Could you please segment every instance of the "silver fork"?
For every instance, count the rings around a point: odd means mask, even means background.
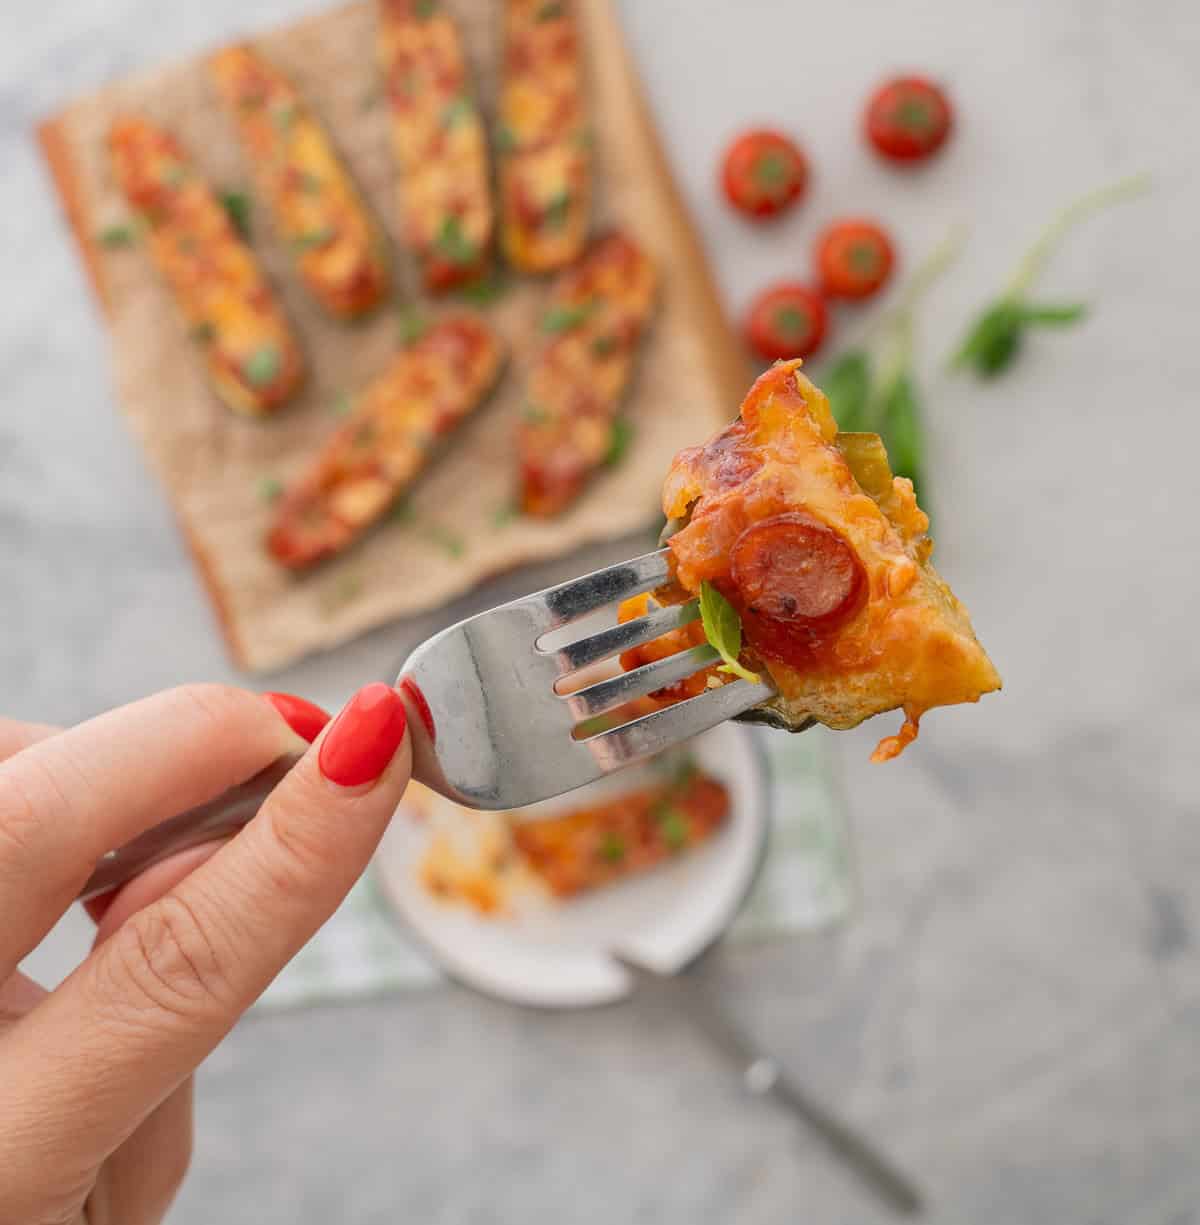
[[[767,700],[775,692],[770,685],[738,679],[660,710],[610,726],[596,727],[593,722],[636,698],[685,679],[717,660],[717,652],[706,643],[627,672],[572,688],[572,675],[697,619],[697,602],[657,609],[634,620],[573,637],[570,624],[628,598],[654,589],[669,579],[668,550],[662,549],[604,568],[468,618],[430,638],[410,655],[400,675],[416,717],[411,719],[415,778],[445,795],[475,809],[511,809],[567,792],[686,740]],[[111,889],[174,852],[232,832],[246,824],[294,761],[285,760],[212,802],[169,819],[103,859],[79,896],[84,899]]]

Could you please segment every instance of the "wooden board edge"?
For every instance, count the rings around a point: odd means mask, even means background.
[[[67,138],[63,114],[43,120],[36,128],[36,139],[51,175],[60,207],[78,246],[91,287],[104,312],[109,313],[110,305],[101,258],[92,229],[81,182]]]

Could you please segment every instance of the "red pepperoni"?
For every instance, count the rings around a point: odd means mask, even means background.
[[[845,616],[855,604],[865,586],[865,573],[853,550],[839,534],[810,515],[797,512],[777,516],[757,522],[741,533],[733,547],[731,576],[748,611],[778,622],[822,623],[826,625]]]

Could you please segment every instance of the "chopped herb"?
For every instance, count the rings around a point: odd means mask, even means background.
[[[431,17],[434,13],[437,7],[436,0],[415,0],[413,7],[413,11],[418,18],[425,19]]]
[[[569,189],[563,189],[557,193],[548,201],[544,210],[544,219],[545,223],[555,228],[560,228],[565,224],[569,217],[572,201],[572,194]]]
[[[573,329],[587,320],[597,307],[594,301],[587,301],[581,303],[551,307],[541,318],[541,331],[549,333],[559,333]]]
[[[398,327],[401,343],[406,346],[413,344],[424,336],[430,327],[428,318],[416,310],[402,310],[398,317]]]
[[[610,334],[602,334],[594,338],[591,343],[591,352],[596,356],[602,358],[609,356],[618,348],[619,344],[618,338]]]
[[[189,177],[189,168],[180,162],[167,167],[163,173],[163,180],[168,186],[175,187],[181,186]]]
[[[319,603],[322,614],[327,617],[332,616],[361,596],[365,590],[365,583],[359,574],[345,574],[338,578],[332,586],[320,594]]]
[[[661,821],[660,827],[663,838],[668,847],[674,850],[681,850],[688,842],[688,824],[686,818],[677,810],[671,809]]]
[[[564,17],[566,12],[563,0],[546,0],[535,16],[535,21],[540,23]]]
[[[503,153],[508,153],[517,149],[519,143],[515,132],[506,125],[501,125],[495,131],[495,142],[498,150]]]
[[[125,248],[136,244],[138,237],[138,230],[134,225],[126,223],[107,226],[98,233],[98,241],[105,247],[111,249]]]
[[[494,272],[490,275],[482,277],[460,288],[459,296],[477,306],[487,305],[501,298],[510,288],[509,282],[501,274]]]
[[[520,517],[520,508],[513,502],[505,502],[493,512],[491,519],[493,527],[500,529],[511,523]]]
[[[281,131],[289,131],[297,116],[297,106],[289,101],[273,109],[271,116],[274,126]]]
[[[215,339],[216,333],[215,327],[211,322],[203,321],[192,326],[189,330],[189,337],[198,344],[209,344]]]
[[[672,775],[671,782],[672,789],[682,790],[690,786],[695,780],[699,774],[699,766],[693,757],[687,755],[675,765]]]
[[[452,128],[460,122],[468,119],[475,114],[475,108],[470,98],[464,95],[459,95],[446,104],[441,113],[441,124],[447,128]]]
[[[464,234],[461,219],[452,213],[444,218],[434,243],[440,255],[450,263],[461,266],[469,266],[477,260],[479,252],[477,245]]]
[[[252,206],[249,196],[243,192],[230,190],[221,193],[220,200],[236,232],[244,239],[248,239],[250,235],[250,222]]]
[[[410,501],[406,497],[402,497],[393,504],[388,513],[388,520],[395,523],[410,523],[414,517],[414,512]]]
[[[602,462],[605,466],[612,467],[618,464],[624,456],[634,436],[634,427],[626,418],[618,417],[612,424],[609,445]]]
[[[322,181],[318,176],[307,170],[298,170],[297,177],[300,188],[305,194],[316,194],[320,192],[323,186]]]
[[[243,370],[246,380],[254,387],[259,388],[269,385],[279,374],[282,364],[282,358],[278,348],[273,345],[264,345],[251,354],[243,363]]]
[[[461,558],[466,552],[466,544],[462,537],[451,531],[436,524],[426,524],[422,532],[428,540],[453,558]]]
[[[260,500],[268,504],[275,502],[283,494],[284,485],[276,478],[267,476],[260,479],[258,483],[257,490]]]
[[[599,856],[608,863],[618,863],[624,858],[626,850],[625,843],[621,836],[612,831],[607,831],[603,836],[598,848]]]
[[[699,606],[706,638],[723,660],[720,670],[757,683],[760,677],[739,663],[739,657],[741,649],[742,629],[739,614],[724,596],[709,581],[702,581],[699,599]]]
[[[289,245],[293,251],[300,253],[319,248],[326,245],[336,237],[336,231],[329,227],[323,227],[299,234],[292,238]]]
[[[526,402],[522,409],[522,417],[528,423],[536,425],[549,423],[552,419],[551,414],[543,407],[533,402]]]

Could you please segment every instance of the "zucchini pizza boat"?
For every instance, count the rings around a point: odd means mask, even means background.
[[[504,11],[504,60],[498,135],[502,251],[511,265],[522,272],[543,273],[562,269],[579,257],[587,241],[590,213],[591,175],[585,112],[581,40],[571,0],[506,0]]]
[[[673,580],[654,596],[658,603],[681,604],[698,595],[701,619],[623,657],[626,669],[706,640],[727,660],[682,687],[656,695],[668,702],[746,674],[767,675],[777,694],[745,717],[795,731],[817,722],[844,730],[886,710],[903,709],[906,720],[899,734],[882,739],[872,760],[888,760],[916,738],[921,715],[934,707],[974,701],[1002,686],[998,673],[974,633],[967,611],[930,563],[929,519],[916,503],[911,480],[892,476],[882,442],[875,434],[839,433],[825,396],[799,370],[799,360],[779,362],[756,381],[733,423],[704,444],[686,449],[675,458],[664,483],[663,504]],[[645,604],[631,604],[622,615],[637,615]]]
[[[209,60],[209,69],[218,93],[233,118],[246,157],[272,213],[276,229],[292,254],[301,279],[312,296],[333,316],[344,318],[358,317],[377,305],[388,291],[388,271],[383,240],[347,170],[332,145],[329,136],[289,79],[247,45],[225,48]]]
[[[109,130],[109,150],[115,178],[126,200],[144,224],[148,250],[204,355],[211,383],[220,398],[232,411],[251,416],[269,415],[287,402],[303,382],[305,370],[300,348],[253,252],[238,234],[222,202],[193,165],[176,137],[143,117],[119,118]]]
[[[282,492],[267,539],[267,550],[280,564],[298,571],[343,551],[382,518],[429,464],[439,444],[482,404],[499,377],[506,353],[498,336],[473,314],[461,313],[443,318],[395,356],[387,368],[358,397],[344,423],[336,429],[307,471]]]
[[[632,373],[641,336],[652,318],[657,292],[657,271],[653,262],[627,234],[613,233],[594,242],[582,262],[561,276],[550,295],[541,326],[549,337],[528,375],[525,407],[517,438],[521,507],[526,514],[547,517],[561,513],[576,499],[591,474],[616,458],[627,428],[617,415]]]
[[[458,28],[435,0],[378,0],[378,55],[389,108],[392,143],[399,172],[399,203],[404,240],[421,261],[425,286],[433,292],[477,281],[489,266],[494,220],[490,189],[485,129],[470,87]]]

